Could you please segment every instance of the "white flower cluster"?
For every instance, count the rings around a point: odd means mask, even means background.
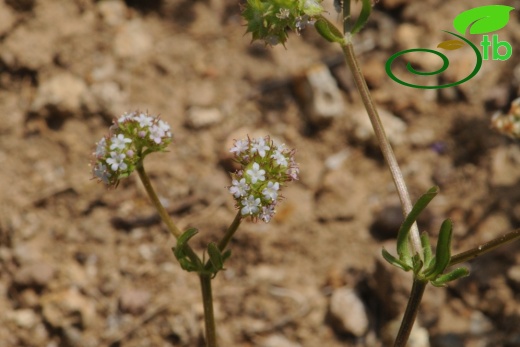
[[[492,118],[491,123],[493,128],[506,135],[512,138],[520,139],[520,97],[512,101],[510,109],[508,113],[504,115],[499,112],[495,113]]]
[[[109,135],[102,138],[97,144],[96,150],[93,154],[92,172],[94,177],[106,184],[110,186],[117,186],[121,178],[128,177],[135,168],[136,164],[148,154],[157,151],[164,151],[171,141],[172,137],[170,130],[170,126],[156,116],[151,116],[145,113],[135,112],[126,113],[117,119],[111,127]]]
[[[275,214],[275,208],[281,197],[279,192],[285,182],[298,179],[299,169],[294,159],[295,150],[289,150],[283,145],[277,145],[267,136],[262,138],[236,140],[234,146],[229,152],[234,153],[237,161],[242,165],[241,169],[232,175],[232,184],[228,189],[233,195],[242,216],[249,216],[269,222]]]

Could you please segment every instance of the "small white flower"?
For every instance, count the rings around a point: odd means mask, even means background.
[[[258,181],[264,181],[265,179],[265,175],[266,171],[260,168],[259,164],[255,162],[256,163],[253,163],[252,169],[247,170],[246,173],[250,178],[252,183],[254,184]]]
[[[112,152],[110,153],[111,157],[106,160],[107,162],[110,166],[111,170],[115,172],[119,169],[123,170],[127,169],[127,164],[123,161],[126,157],[126,155],[122,153]]]
[[[158,120],[158,126],[164,133],[166,137],[170,137],[172,136],[170,130],[170,125],[167,123],[161,120]]]
[[[241,214],[243,215],[254,214],[258,212],[259,210],[260,204],[261,202],[259,197],[255,199],[253,195],[251,195],[246,199],[242,200],[242,203],[243,207],[241,210]]]
[[[262,207],[262,212],[260,215],[260,219],[267,223],[270,222],[276,211],[275,210],[275,203],[273,203],[268,206],[266,206]]]
[[[246,182],[245,178],[243,178],[239,181],[235,179],[232,182],[233,185],[229,188],[229,191],[233,194],[235,198],[238,198],[242,196],[245,196],[247,191],[250,189],[247,183]]]
[[[277,164],[278,165],[286,167],[288,164],[287,158],[282,154],[280,150],[276,150],[271,156],[271,158],[275,160]]]
[[[148,127],[152,126],[153,118],[145,115],[146,114],[141,113],[138,117],[135,117],[135,120],[140,123],[139,124],[141,128]]]
[[[298,179],[299,172],[299,168],[297,167],[292,167],[288,169],[286,173],[292,180],[298,180],[299,178]]]
[[[118,123],[122,123],[128,120],[133,120],[135,117],[135,112],[130,112],[132,113],[125,113],[120,117],[119,117],[117,121]]]
[[[263,189],[262,194],[268,199],[273,200],[273,201],[277,199],[279,187],[279,183],[277,182],[273,182],[269,181],[267,187]]]
[[[127,143],[131,143],[132,141],[131,139],[127,138],[125,138],[123,134],[118,134],[120,135],[114,136],[111,138],[111,142],[110,149],[112,150],[116,149],[123,150],[125,149]]]
[[[93,171],[94,176],[101,180],[103,183],[108,184],[109,184],[109,178],[111,175],[108,171],[106,165],[102,164],[103,163],[98,163],[95,167]]]
[[[265,139],[263,138],[257,138],[259,139],[255,139],[251,149],[251,152],[254,153],[258,152],[261,157],[265,157],[266,153],[270,148],[270,147],[265,144]]]
[[[97,144],[95,155],[98,158],[105,156],[106,152],[106,139],[104,136]]]
[[[235,141],[235,143],[234,147],[232,147],[230,151],[231,153],[235,153],[236,155],[240,155],[240,153],[244,152],[248,149],[249,143],[250,142],[246,139],[247,140],[241,140]]]
[[[159,144],[162,142],[162,138],[166,135],[164,131],[159,126],[153,125],[150,130],[150,139],[152,139],[155,143]]]
[[[296,18],[296,23],[295,25],[298,32],[302,31],[307,25],[311,25],[315,23],[311,20],[309,20],[309,16],[305,15],[301,16]]]

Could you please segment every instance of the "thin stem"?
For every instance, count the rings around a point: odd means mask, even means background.
[[[349,0],[343,0],[343,25],[344,33],[347,33],[351,31],[351,1]]]
[[[400,199],[404,216],[408,215],[412,209],[412,205],[406,185],[404,181],[403,176],[398,164],[391,146],[387,138],[382,124],[374,104],[372,100],[371,95],[357,60],[351,40],[351,34],[345,33],[345,44],[341,45],[346,60],[353,75],[357,87],[371,122],[381,150],[389,168]],[[414,223],[410,232],[411,243],[413,248],[413,253],[422,256],[420,237],[416,223]]]
[[[217,340],[215,322],[213,306],[213,302],[211,282],[211,275],[201,274],[199,276],[201,286],[202,296],[204,311],[204,316],[206,339],[206,347],[218,347]]]
[[[173,222],[170,217],[168,213],[160,201],[157,195],[145,170],[142,161],[137,166],[137,171],[146,191],[159,214],[162,220],[166,225],[169,231],[173,237],[177,240],[182,234],[182,233]],[[188,256],[192,262],[196,263],[201,264],[200,258],[196,255],[192,248],[187,245],[186,251]]]
[[[406,309],[398,334],[394,343],[394,347],[405,347],[409,338],[411,332],[418,313],[420,303],[426,287],[428,281],[419,280],[414,278],[412,289],[410,295]]]
[[[450,266],[470,260],[489,252],[499,247],[515,241],[520,239],[520,229],[511,232],[500,237],[487,242],[477,247],[453,256],[451,258],[449,265]]]
[[[219,247],[220,251],[224,251],[228,244],[231,239],[237,230],[242,220],[242,216],[239,210],[233,221],[229,227],[228,228],[225,234],[218,244],[218,249]]]

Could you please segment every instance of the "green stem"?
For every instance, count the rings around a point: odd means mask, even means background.
[[[452,256],[449,265],[450,266],[470,260],[489,252],[499,247],[515,241],[520,238],[520,229],[515,230],[498,238],[492,240],[481,245],[477,247],[456,255]]]
[[[394,347],[405,347],[406,345],[413,327],[425,289],[428,282],[427,281],[419,280],[414,278],[412,289],[410,295],[406,309],[398,334],[394,343]]]
[[[409,214],[412,209],[412,205],[406,185],[403,176],[396,159],[394,153],[385,133],[384,129],[374,104],[372,100],[371,95],[357,60],[351,40],[351,35],[347,32],[345,35],[345,44],[341,44],[345,58],[354,78],[357,87],[369,117],[381,150],[389,168],[401,202],[403,213],[405,217]],[[422,258],[420,235],[416,223],[414,223],[410,232],[411,243],[413,250],[413,254],[419,254]]]
[[[225,234],[218,244],[218,248],[223,252],[226,248],[229,242],[239,227],[242,220],[242,216],[240,212],[241,211],[238,211],[233,221],[229,227],[228,228]]]
[[[349,0],[343,0],[343,25],[344,33],[349,33],[351,30],[351,1]]]
[[[141,161],[137,166],[136,169],[143,184],[147,193],[160,216],[162,221],[165,223],[169,231],[173,237],[177,240],[182,234],[182,233],[173,222],[170,217],[168,213],[161,203],[154,189]],[[192,248],[188,245],[186,251],[189,257],[192,262],[201,264],[201,260],[195,253]]]
[[[213,306],[213,302],[211,282],[211,275],[200,274],[199,277],[201,286],[202,296],[204,311],[204,316],[206,339],[206,347],[218,347],[217,340],[215,322]]]

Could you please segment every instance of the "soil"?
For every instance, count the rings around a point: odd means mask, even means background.
[[[208,242],[217,241],[237,213],[227,188],[230,184],[228,150],[234,139],[268,134],[296,150],[302,178],[284,189],[285,198],[271,224],[244,222],[231,245],[233,255],[213,283],[217,324],[222,346],[389,346],[386,335],[396,336],[392,325],[403,313],[412,278],[382,261],[381,247],[395,253],[395,235],[403,218],[392,179],[365,121],[362,103],[338,47],[324,41],[310,28],[290,36],[286,47],[249,43],[237,0],[155,0],[151,1],[35,0],[0,0],[0,346],[203,346],[202,308],[197,275],[182,271],[170,251],[175,242],[161,224],[136,174],[123,181],[116,190],[108,190],[91,178],[89,163],[96,142],[106,133],[114,117],[138,109],[159,115],[173,127],[174,142],[167,153],[150,155],[145,164],[161,199],[180,228],[197,227],[200,232],[190,243],[200,253]],[[496,33],[514,48],[510,60],[485,62],[476,77],[456,87],[434,90],[410,88],[392,81],[385,72],[385,61],[403,48],[433,47],[451,38],[441,30],[452,30],[452,20],[459,12],[488,3],[482,1],[382,0],[375,4],[372,19],[354,39],[360,62],[377,105],[384,118],[413,201],[435,184],[441,190],[419,221],[420,230],[428,230],[434,244],[443,219],[453,219],[455,254],[520,227],[520,151],[518,143],[490,129],[490,118],[496,111],[505,112],[519,93],[520,25],[516,9],[506,27]],[[441,288],[428,287],[418,319],[415,346],[520,346],[520,247],[517,242],[469,263],[471,275]],[[471,71],[475,59],[470,50],[453,51],[450,69],[432,83],[456,81]],[[319,114],[317,102],[308,102],[321,88],[337,93],[339,112]],[[348,295],[359,310],[331,308],[332,296]],[[424,68],[438,67],[439,59],[406,58]],[[307,84],[312,73],[327,77],[315,90]],[[346,314],[343,322],[334,311]],[[337,19],[330,3],[331,18]]]

